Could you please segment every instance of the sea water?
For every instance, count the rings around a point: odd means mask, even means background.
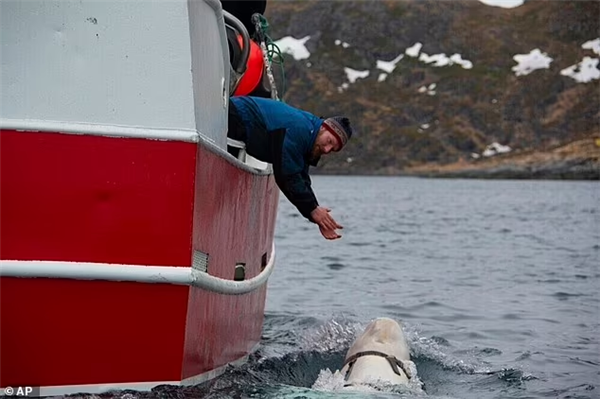
[[[313,186],[321,205],[332,208],[332,216],[344,227],[340,241],[323,240],[316,226],[302,218],[285,197],[281,195],[276,232],[276,268],[268,283],[265,325],[259,349],[245,365],[230,368],[224,375],[204,384],[189,388],[161,387],[144,394],[127,393],[129,398],[458,398],[465,399],[528,398],[600,398],[600,184],[596,182],[427,179],[395,177],[314,176]],[[359,392],[344,391],[343,376],[336,372],[343,364],[345,353],[356,336],[372,318],[386,316],[402,321],[417,372],[410,387],[387,387]]]

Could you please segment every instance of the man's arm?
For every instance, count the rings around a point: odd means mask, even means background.
[[[289,137],[287,129],[279,129],[274,131],[270,132],[274,176],[277,184],[282,192],[286,197],[298,210],[304,217],[311,221],[310,213],[319,205],[315,195],[311,187],[309,178],[307,183],[308,174],[304,162],[301,146],[293,141],[299,137]]]
[[[292,174],[284,174],[282,170],[274,165],[274,174],[276,182],[282,192],[286,197],[298,210],[301,214],[311,222],[316,222],[311,218],[311,214],[319,205],[315,195],[310,185],[307,185],[304,175],[305,172],[301,172]]]
[[[318,225],[321,233],[325,238],[330,240],[342,237],[335,230],[344,228],[336,222],[329,214],[331,210],[327,208],[320,207],[309,184],[310,180],[301,174],[297,174],[278,178],[277,172],[275,175],[276,181],[281,190],[288,199],[295,205],[302,215],[312,222]]]
[[[309,165],[304,158],[304,152],[299,147],[294,145],[293,141],[286,137],[286,130],[283,129],[278,131],[274,132],[275,139],[274,146],[273,166],[275,179],[281,191],[306,219],[318,225],[321,233],[326,239],[336,239],[342,237],[334,230],[343,228],[329,215],[330,209],[324,208],[319,205],[311,186],[311,181],[308,172]]]

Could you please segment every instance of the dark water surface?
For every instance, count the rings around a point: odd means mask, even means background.
[[[313,226],[296,215],[295,209],[282,197],[277,228],[277,268],[269,283],[265,351],[271,346],[282,352],[308,354],[314,349],[323,362],[331,352],[339,355],[335,367],[339,367],[354,331],[363,327],[372,317],[387,316],[403,322],[425,392],[402,395],[462,398],[600,398],[600,183],[588,182],[445,180],[384,177],[350,177],[316,176],[313,183],[321,204],[332,208],[332,214],[344,227],[342,239],[334,243],[323,240]],[[284,382],[297,385],[292,377]],[[331,389],[334,381],[324,381]],[[300,380],[310,388],[311,381]],[[314,367],[309,363],[297,367]]]
[[[333,216],[344,226],[343,239],[333,242],[323,240],[316,227],[302,218],[282,195],[276,233],[277,266],[269,282],[266,317],[262,345],[249,362],[204,385],[192,388],[157,388],[155,397],[356,398],[593,398],[600,398],[600,185],[596,182],[448,180],[387,177],[361,177],[315,176],[312,184],[322,205],[331,207]],[[341,364],[352,339],[373,317],[388,316],[402,321],[424,390],[382,388],[382,392],[343,392],[340,377],[332,374]]]

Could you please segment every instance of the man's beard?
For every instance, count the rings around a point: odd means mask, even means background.
[[[309,160],[311,165],[316,166],[320,159],[322,154],[319,146],[316,146],[312,149]]]

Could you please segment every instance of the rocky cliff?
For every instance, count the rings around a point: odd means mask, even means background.
[[[349,115],[358,132],[345,151],[322,160],[315,172],[353,174],[411,174],[480,177],[533,177],[598,179],[600,173],[600,110],[600,1],[528,1],[516,8],[504,9],[469,0],[419,0],[377,1],[270,1],[265,14],[270,26],[269,34],[284,53],[283,73],[274,65],[279,89],[284,89],[283,101],[319,115]]]

